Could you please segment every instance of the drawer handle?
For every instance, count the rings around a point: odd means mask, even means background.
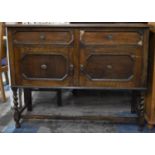
[[[41,69],[46,70],[47,69],[47,65],[46,64],[42,64],[44,65],[41,65]]]
[[[84,72],[84,65],[82,64],[81,63],[80,68],[81,72]]]
[[[74,73],[74,65],[72,64],[71,63],[69,67],[70,73],[70,75],[73,75]]]
[[[45,35],[43,34],[41,34],[40,37],[41,40],[45,40]]]
[[[108,35],[107,38],[108,40],[112,40],[113,38],[113,36],[112,35]]]
[[[82,65],[81,63],[80,68],[81,73],[86,74],[87,74],[85,71],[83,63]]]
[[[113,68],[112,65],[107,65],[107,69],[112,69]]]

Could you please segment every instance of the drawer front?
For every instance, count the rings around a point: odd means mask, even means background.
[[[80,85],[83,86],[83,85],[89,87],[96,87],[125,88],[130,88],[139,87],[143,86],[142,77],[142,69],[143,63],[142,52],[142,48],[140,47],[132,47],[124,48],[126,47],[119,48],[113,47],[115,48],[109,47],[111,48],[85,48],[81,49],[80,58],[81,56],[80,63],[80,67],[81,71],[80,76]]]
[[[137,45],[142,46],[143,44],[143,35],[141,33],[134,31],[125,31],[127,32],[119,31],[111,31],[93,30],[81,30],[80,32],[80,36],[81,44],[86,45]]]
[[[73,79],[73,73],[74,65],[72,59],[72,49],[70,48],[49,48],[25,47],[15,47],[15,72],[17,73],[15,76],[16,81],[15,81],[17,85],[24,85],[45,86],[68,86],[72,85]]]
[[[69,45],[73,42],[74,38],[73,39],[73,34],[72,30],[55,29],[44,29],[40,30],[40,29],[31,30],[28,29],[24,30],[25,29],[16,31],[15,32],[13,36],[13,42],[16,44],[41,44],[60,45]]]

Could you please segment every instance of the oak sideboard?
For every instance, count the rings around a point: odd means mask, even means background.
[[[72,23],[74,24],[54,25],[7,25],[7,30],[9,62],[10,67],[11,85],[13,91],[14,105],[14,119],[17,127],[20,127],[20,122],[21,118],[29,117],[23,114],[24,109],[31,106],[29,102],[22,107],[19,107],[17,92],[18,88],[27,89],[35,88],[46,89],[85,89],[116,90],[130,90],[133,95],[133,101],[131,104],[131,108],[132,112],[137,114],[135,121],[142,127],[144,123],[144,109],[145,93],[147,89],[148,56],[149,30],[149,25],[142,23],[97,23],[91,24],[83,23]],[[52,115],[45,118],[59,118],[59,116],[52,116]],[[101,116],[101,120],[108,117]],[[35,118],[42,118],[39,115]]]

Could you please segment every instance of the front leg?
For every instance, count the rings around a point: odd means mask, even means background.
[[[143,92],[142,91],[139,95],[139,97],[137,107],[138,117],[138,121],[140,128],[140,130],[142,130],[144,126],[145,121],[144,117],[144,113],[145,99],[145,93]]]
[[[14,88],[13,86],[12,90],[13,92],[13,96],[14,110],[14,120],[16,124],[16,128],[20,128],[21,127],[20,124],[20,117],[21,117],[19,109],[19,105],[18,101],[17,90],[19,88]]]

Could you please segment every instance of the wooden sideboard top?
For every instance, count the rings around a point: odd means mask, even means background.
[[[80,24],[75,23],[77,24],[39,24],[41,25],[33,24],[34,25],[26,24],[6,24],[7,27],[24,27],[22,28],[27,27],[68,27],[72,28],[76,27],[74,28],[79,27],[138,27],[136,28],[143,27],[151,27],[147,24],[141,23],[94,23],[96,24],[91,23],[85,24],[87,23],[78,23]]]

